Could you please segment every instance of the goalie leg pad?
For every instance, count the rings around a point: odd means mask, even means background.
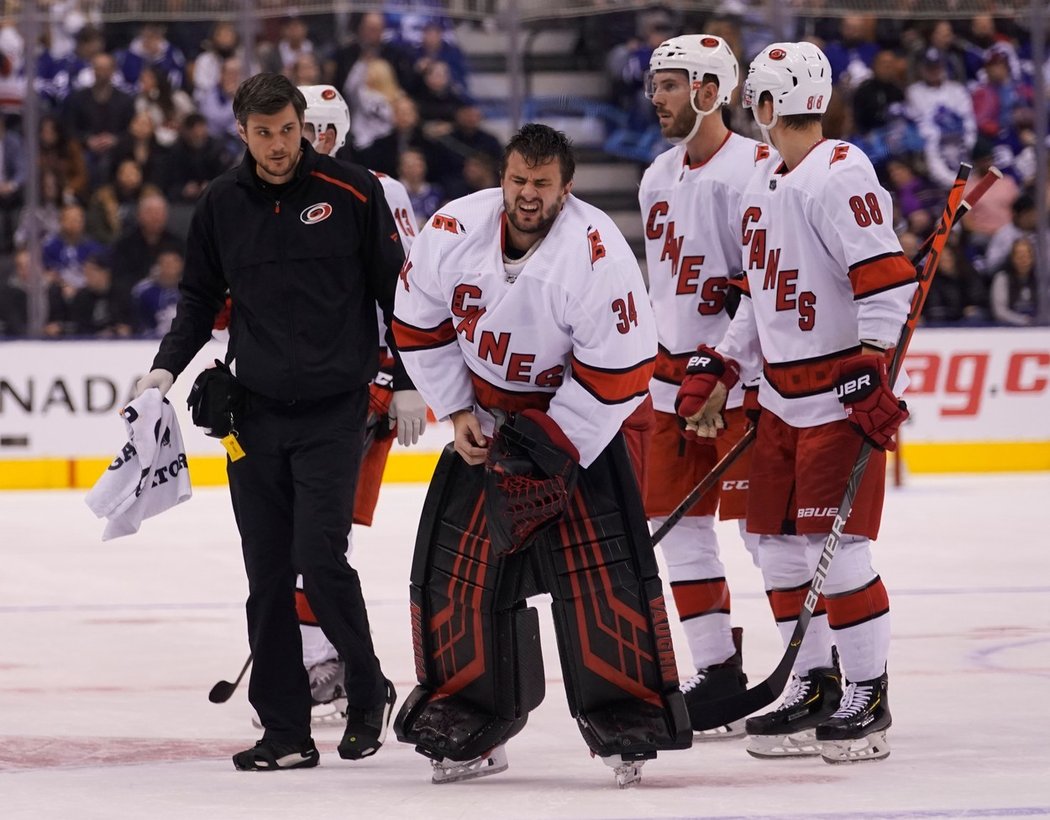
[[[483,508],[483,467],[468,467],[449,445],[441,457],[423,509],[413,562],[410,592],[416,672],[419,684],[401,709],[394,724],[398,740],[414,744],[420,752],[432,758],[465,761],[483,755],[522,730],[529,711],[541,702],[545,691],[537,612],[521,603],[522,578],[532,573],[526,553],[497,555],[489,540]]]
[[[545,582],[552,595],[555,624],[570,708],[588,745],[596,755],[649,755],[660,749],[689,748],[693,737],[684,700],[678,686],[677,668],[658,569],[640,497],[623,440],[619,435],[589,469],[582,471],[576,492],[563,519],[535,543]]]

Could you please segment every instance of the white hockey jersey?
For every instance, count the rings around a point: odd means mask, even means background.
[[[833,391],[832,370],[837,362],[860,351],[860,339],[894,344],[906,319],[916,284],[915,270],[904,254],[893,230],[891,196],[880,186],[869,159],[851,143],[822,140],[788,173],[778,156],[766,158],[749,180],[741,201],[742,260],[750,299],[745,298],[718,350],[739,362],[745,376],[762,369],[760,403],[793,426],[809,427],[846,417]]]
[[[488,189],[449,203],[423,227],[405,264],[396,298],[394,331],[402,361],[418,390],[439,418],[474,405],[486,410],[519,411],[528,408],[546,409],[577,448],[584,468],[594,461],[647,393],[656,351],[656,328],[639,267],[625,239],[608,215],[570,195],[548,234],[520,263],[509,265],[516,276],[509,276],[503,252],[505,214],[501,189]]]
[[[412,204],[407,190],[401,182],[381,172],[370,171],[381,183],[388,207],[393,217],[403,248],[406,258],[409,253],[416,236],[416,227],[417,223]],[[381,311],[377,306],[377,316],[379,328],[380,347],[386,350],[387,344],[385,337],[387,329]]]
[[[714,347],[722,338],[731,320],[724,306],[730,278],[740,273],[740,195],[756,162],[757,141],[730,132],[718,150],[704,163],[689,165],[685,145],[676,146],[658,156],[642,177],[639,195],[644,231],[650,297],[658,323],[658,351],[655,374],[650,386],[655,409],[673,414],[675,400],[688,360],[700,343]],[[742,386],[732,389],[726,405],[733,408],[742,404]]]

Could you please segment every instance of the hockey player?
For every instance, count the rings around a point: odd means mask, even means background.
[[[890,726],[886,667],[890,634],[888,594],[871,562],[870,541],[878,535],[884,491],[885,453],[907,413],[887,382],[887,359],[907,316],[916,276],[892,229],[892,204],[866,156],[850,143],[823,139],[821,120],[832,95],[829,61],[816,46],[806,43],[774,43],[755,57],[745,82],[743,102],[780,155],[763,161],[743,192],[741,219],[746,294],[723,340],[713,348],[702,345],[689,364],[678,398],[678,412],[699,436],[712,437],[725,425],[721,413],[728,391],[740,376],[762,372],[759,401],[763,408],[751,470],[747,517],[747,530],[760,534],[759,559],[775,619],[786,641],[792,632],[863,437],[879,448],[872,455],[780,708],[746,721],[750,753],[761,758],[821,754],[828,763],[881,758],[889,754],[885,730]],[[846,688],[833,658],[832,636],[841,658]]]
[[[689,433],[684,443],[673,405],[688,362],[698,342],[712,346],[722,339],[731,317],[726,305],[730,279],[740,271],[739,202],[748,173],[767,147],[730,131],[723,122],[722,107],[728,105],[738,84],[739,66],[729,46],[719,37],[702,34],[677,36],[657,46],[651,57],[646,92],[658,114],[662,135],[675,146],[658,156],[643,176],[639,197],[644,225],[650,297],[657,320],[659,346],[654,377],[650,384],[656,415],[646,491],[646,513],[657,528],[746,430],[742,387],[735,385],[727,401],[727,436],[703,440]],[[720,489],[708,493],[661,541],[673,594],[697,673],[681,685],[690,714],[705,699],[732,695],[746,688],[737,630],[731,630],[729,593],[714,527],[714,513],[717,507],[723,519],[738,519],[745,543],[754,556],[758,537],[746,534],[744,522],[749,457],[745,455],[724,475]],[[744,728],[743,721],[698,735],[707,740],[741,735]]]
[[[366,448],[363,456],[355,494],[353,525],[371,526],[384,470],[394,439],[392,432],[396,428],[398,441],[403,445],[415,444],[425,427],[427,410],[420,396],[412,412],[406,412],[403,401],[401,419],[390,417],[393,359],[385,345],[385,326],[379,313],[380,370],[371,384]],[[345,687],[345,664],[320,628],[303,590],[301,575],[297,581],[296,604],[301,626],[304,662],[310,679],[314,723],[338,720],[344,716],[346,706]],[[330,85],[300,86],[307,104],[304,116],[304,137],[312,142],[318,154],[333,155],[345,144],[350,124],[349,109],[339,92]],[[415,216],[407,192],[402,184],[389,176],[373,172],[380,182],[406,254],[410,251],[416,232]],[[349,559],[353,549],[353,530],[351,530],[346,554]]]
[[[638,265],[611,218],[572,196],[574,154],[564,135],[544,125],[527,124],[508,142],[502,162],[501,189],[485,190],[449,203],[423,227],[402,272],[393,329],[403,360],[435,414],[453,420],[454,439],[440,459],[422,514],[412,573],[411,604],[418,684],[395,720],[396,736],[433,760],[434,783],[492,774],[507,768],[504,744],[520,730],[545,693],[536,612],[524,604],[527,596],[550,592],[569,708],[592,752],[614,767],[621,787],[638,781],[640,764],[660,750],[689,747],[691,733],[677,675],[660,580],[638,489],[620,428],[646,397],[656,346],[655,324]]]

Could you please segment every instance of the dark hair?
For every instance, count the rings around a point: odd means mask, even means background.
[[[509,156],[513,152],[520,154],[530,168],[556,159],[559,163],[563,185],[573,180],[575,169],[575,158],[571,142],[564,133],[539,123],[527,123],[507,143],[500,161],[499,173],[501,180],[505,173]]]
[[[235,94],[233,102],[233,110],[236,119],[242,126],[246,126],[249,115],[253,114],[274,115],[284,108],[291,103],[301,124],[303,122],[306,105],[305,95],[283,74],[264,72],[253,75],[240,84]]]

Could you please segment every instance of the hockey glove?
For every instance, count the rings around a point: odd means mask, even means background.
[[[402,446],[408,446],[417,443],[426,426],[426,416],[427,410],[425,402],[419,392],[415,390],[398,390],[393,392],[389,408],[389,416],[391,429],[396,426],[398,441]]]
[[[895,396],[888,382],[888,371],[885,357],[873,354],[862,354],[848,358],[837,365],[833,377],[836,387],[836,394],[843,405],[849,422],[873,446],[881,450],[896,450],[894,437],[899,427],[909,416],[905,403]]]
[[[392,377],[382,368],[369,386],[369,404],[366,425],[366,434],[374,429],[374,439],[383,440],[394,433],[393,426],[390,422],[389,412],[391,401],[393,397]]]
[[[139,379],[136,384],[133,393],[133,398],[137,398],[143,394],[146,390],[154,387],[160,390],[161,396],[165,396],[172,386],[174,381],[174,377],[172,373],[165,369],[158,368],[152,370],[147,374]]]
[[[761,416],[762,408],[758,401],[758,388],[756,384],[755,386],[748,386],[744,388],[743,407],[745,417],[750,421],[752,425],[757,425]]]
[[[554,420],[545,413],[535,410],[526,410],[507,421],[497,432],[493,438],[485,468],[484,503],[490,539],[496,553],[512,552],[523,547],[539,532],[559,520],[566,509],[575,489],[578,473],[578,452]]]
[[[724,429],[724,419],[721,411],[724,406],[725,394],[723,394],[719,407],[707,407],[708,401],[712,396],[718,384],[722,384],[726,392],[735,385],[739,377],[739,367],[735,361],[723,357],[715,350],[705,345],[700,345],[696,353],[689,359],[682,384],[679,389],[675,404],[676,413],[680,418],[702,426],[709,422],[719,429]],[[716,417],[720,420],[720,424],[713,424]]]

